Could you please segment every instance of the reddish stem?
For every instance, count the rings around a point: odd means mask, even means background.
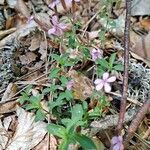
[[[117,128],[118,135],[120,135],[122,128],[125,114],[126,110],[126,103],[127,97],[128,81],[128,74],[129,58],[129,53],[130,37],[130,24],[131,8],[131,0],[126,0],[126,17],[125,22],[124,39],[124,68],[123,85],[123,92],[121,102],[119,117]]]

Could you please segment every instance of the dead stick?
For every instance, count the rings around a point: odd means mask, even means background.
[[[133,137],[135,132],[142,121],[146,114],[149,110],[150,106],[150,99],[149,97],[147,101],[146,101],[138,112],[136,116],[131,123],[129,127],[127,132],[128,132],[127,136],[126,136],[124,144],[126,147],[128,144],[128,143],[132,137]]]
[[[123,92],[121,101],[121,105],[120,110],[118,123],[117,127],[117,131],[118,135],[120,135],[122,128],[123,123],[126,109],[127,94],[128,84],[128,74],[129,58],[129,54],[130,38],[129,40],[130,36],[130,32],[129,34],[130,27],[130,23],[131,9],[131,0],[126,0],[126,17],[125,22],[124,39],[124,68],[123,85]]]

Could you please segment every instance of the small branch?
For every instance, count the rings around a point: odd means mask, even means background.
[[[150,106],[150,97],[143,105],[139,111],[138,112],[136,116],[132,121],[128,129],[128,133],[125,140],[124,145],[127,146],[129,141],[130,141],[130,140],[134,135],[135,132],[142,121],[146,114],[149,110]]]
[[[124,39],[124,68],[123,85],[123,92],[121,101],[121,105],[120,110],[118,123],[117,128],[118,135],[120,135],[122,128],[123,123],[126,109],[127,94],[128,84],[128,74],[129,58],[129,53],[130,39],[129,41],[130,37],[130,32],[129,34],[130,28],[130,24],[131,8],[131,0],[126,0],[126,18],[125,22]]]

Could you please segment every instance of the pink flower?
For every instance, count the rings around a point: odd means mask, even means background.
[[[54,17],[53,15],[51,20],[52,24],[52,28],[48,30],[48,34],[50,35],[53,34],[58,36],[62,35],[64,30],[65,30],[67,26],[63,23],[59,23],[58,18],[56,15]]]
[[[123,143],[122,145],[123,140],[122,136],[114,136],[111,141],[112,146],[113,150],[123,150],[124,148]]]
[[[92,57],[92,60],[95,61],[99,58],[102,58],[102,51],[100,49],[96,49],[94,47],[90,53]]]
[[[66,86],[67,90],[71,90],[73,86],[74,82],[75,81],[72,80],[68,81],[68,82]]]
[[[60,0],[54,0],[53,2],[49,4],[49,7],[53,9],[54,9],[54,7],[58,5],[60,2],[61,4]]]
[[[110,83],[115,81],[116,79],[116,77],[115,76],[109,77],[109,73],[107,71],[105,74],[104,72],[102,79],[96,79],[94,83],[95,85],[96,83],[96,90],[98,91],[102,89],[104,87],[105,92],[110,92],[111,90],[111,88]]]
[[[53,8],[62,2],[59,0],[54,0],[53,2],[49,4],[49,7],[53,9],[55,9]],[[69,5],[72,3],[72,0],[65,0],[65,3]],[[76,2],[80,2],[80,0],[73,0]]]

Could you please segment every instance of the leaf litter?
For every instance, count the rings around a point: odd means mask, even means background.
[[[7,0],[4,4],[3,0],[0,4],[0,26],[0,67],[0,92],[1,96],[0,107],[0,144],[0,149],[9,149],[13,150],[22,149],[54,149],[61,148],[62,139],[47,133],[46,124],[52,122],[61,125],[67,129],[69,128],[69,120],[71,116],[73,106],[79,106],[81,103],[83,108],[77,112],[85,112],[82,120],[77,120],[72,117],[72,122],[70,119],[70,123],[74,132],[73,136],[85,141],[85,146],[90,146],[86,143],[89,139],[81,134],[85,129],[87,134],[95,143],[97,148],[107,149],[111,147],[111,138],[116,138],[121,139],[113,142],[112,146],[123,148],[122,144],[122,137],[128,134],[127,128],[122,128],[122,136],[115,136],[113,127],[117,126],[118,114],[120,106],[120,95],[122,94],[123,76],[123,71],[121,66],[123,66],[124,48],[123,44],[124,38],[125,10],[125,4],[123,0],[114,2],[110,1],[60,0],[49,1],[51,0],[38,1],[32,0],[27,1],[21,0],[15,1],[11,0]],[[143,103],[149,98],[150,84],[150,69],[149,40],[150,34],[149,7],[149,3],[133,0],[131,13],[132,27],[130,30],[130,54],[128,100],[124,124],[128,126]],[[148,114],[145,115],[144,120],[136,133],[137,135],[130,142],[129,149],[133,149],[140,144],[140,148],[149,148],[148,144],[149,124]],[[114,76],[116,80],[110,83],[111,88],[108,93],[105,85],[107,82],[103,77],[107,71],[110,75],[109,79]],[[100,82],[96,86],[103,86],[96,91],[94,83],[96,79]],[[69,147],[78,149],[80,144],[70,144]],[[107,135],[105,141],[101,134],[102,133]],[[20,98],[24,99],[22,103],[18,102]],[[104,131],[111,128],[111,132]],[[37,118],[43,120],[36,122]],[[85,124],[91,128],[85,128]],[[14,119],[15,115],[18,119]],[[76,124],[77,128],[73,125]],[[102,84],[102,78],[104,83]]]

